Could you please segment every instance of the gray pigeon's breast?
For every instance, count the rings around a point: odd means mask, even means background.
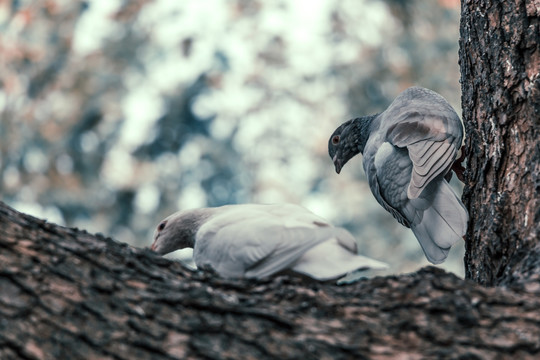
[[[364,170],[368,175],[368,170],[374,161],[375,160],[375,156],[377,152],[380,147],[386,140],[382,137],[380,132],[372,132],[366,143],[363,154],[363,164]]]
[[[376,163],[379,182],[381,186],[383,194],[389,204],[395,208],[401,208],[407,200],[407,190],[411,177],[412,169],[413,165],[408,155],[407,149],[397,148],[385,141],[379,148],[379,151],[376,155],[374,160]]]
[[[410,159],[406,148],[398,148],[387,142],[381,141],[377,139],[373,139],[371,146],[366,148],[366,155],[364,159],[364,167],[368,176],[368,181],[373,194],[379,203],[397,219],[401,223],[405,225],[414,217],[414,210],[410,207],[410,202],[407,196],[407,189],[411,178],[412,168],[412,163]],[[378,142],[380,143],[379,147],[374,147]]]

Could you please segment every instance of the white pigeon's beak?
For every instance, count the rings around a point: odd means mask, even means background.
[[[153,243],[152,244],[150,248],[152,251],[156,251],[157,244],[157,240],[158,240],[160,234],[158,232],[154,237]]]

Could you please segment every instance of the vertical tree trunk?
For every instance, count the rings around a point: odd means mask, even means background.
[[[524,270],[523,260],[532,252],[540,253],[538,242],[538,230],[540,226],[539,198],[540,186],[540,144],[539,140],[540,112],[540,44],[539,25],[540,0],[463,0],[462,7],[460,53],[463,116],[468,137],[465,144],[468,167],[464,199],[470,213],[469,227],[466,240],[466,276],[482,284],[493,285],[506,283],[520,271]]]

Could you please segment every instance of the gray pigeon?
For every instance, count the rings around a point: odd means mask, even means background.
[[[301,206],[290,204],[269,205],[245,204],[180,211],[164,219],[158,226],[154,234],[151,249],[161,254],[166,254],[176,250],[189,247],[194,248],[193,257],[198,268],[210,267],[223,277],[230,278],[263,278],[288,270],[322,281],[337,279],[355,270],[380,269],[388,268],[386,264],[357,254],[357,243],[349,232],[342,228],[333,227],[323,219]]]
[[[411,228],[423,249],[427,259],[434,264],[442,263],[447,257],[450,247],[465,235],[467,226],[468,214],[463,204],[445,179],[445,175],[449,172],[456,158],[463,140],[463,127],[459,117],[448,102],[440,95],[428,89],[417,87],[411,87],[401,93],[384,112],[347,121],[337,128],[329,139],[329,154],[333,161],[338,175],[346,162],[359,153],[363,153],[363,165],[370,188],[377,201],[403,225]]]

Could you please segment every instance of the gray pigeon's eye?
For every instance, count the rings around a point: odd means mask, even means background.
[[[333,145],[337,145],[338,144],[340,140],[340,136],[339,135],[335,135],[332,139],[332,143]]]

